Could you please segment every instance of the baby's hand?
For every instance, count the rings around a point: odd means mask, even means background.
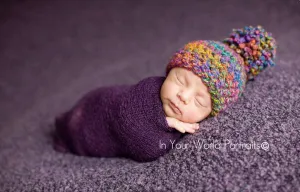
[[[196,130],[199,129],[199,124],[197,123],[186,123],[179,120],[175,118],[171,117],[166,117],[166,119],[168,123],[169,127],[175,128],[177,130],[182,133],[188,132],[189,133],[195,133]]]

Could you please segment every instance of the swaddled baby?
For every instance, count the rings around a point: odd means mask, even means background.
[[[55,128],[54,148],[61,152],[70,152],[78,155],[98,157],[123,157],[142,162],[152,161],[165,154],[187,133],[194,133],[199,127],[199,122],[206,118],[216,116],[236,101],[242,94],[248,80],[252,79],[268,66],[274,66],[276,47],[274,38],[260,26],[255,27],[249,26],[242,29],[233,30],[230,36],[221,42],[217,41],[201,40],[188,43],[171,57],[166,69],[166,77],[148,77],[133,85],[122,85],[101,87],[91,91],[84,95],[71,109],[55,118]]]

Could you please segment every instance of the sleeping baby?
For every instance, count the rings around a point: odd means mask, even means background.
[[[133,85],[120,85],[101,87],[87,93],[69,110],[56,117],[55,122],[54,148],[58,151],[71,153],[83,156],[100,157],[122,157],[141,162],[153,161],[167,153],[186,133],[195,133],[199,128],[199,122],[206,118],[215,117],[236,101],[243,94],[247,81],[251,80],[268,66],[275,66],[274,62],[276,51],[275,39],[260,26],[254,27],[248,26],[241,29],[234,29],[228,38],[221,41],[200,40],[190,42],[185,45],[172,56],[166,68],[166,77],[158,76],[148,77]]]

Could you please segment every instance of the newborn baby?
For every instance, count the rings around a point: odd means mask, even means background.
[[[166,77],[148,77],[133,85],[121,85],[106,87],[101,87],[91,91],[84,95],[71,109],[55,118],[55,127],[54,147],[57,151],[74,153],[78,155],[98,157],[125,157],[141,162],[152,161],[165,154],[187,133],[194,133],[199,127],[199,122],[208,117],[215,117],[236,101],[242,94],[248,80],[253,78],[268,66],[274,66],[276,47],[275,42],[270,33],[265,32],[261,26],[254,27],[250,26],[242,29],[234,30],[230,36],[221,42],[207,40],[190,42],[172,56],[166,68]]]

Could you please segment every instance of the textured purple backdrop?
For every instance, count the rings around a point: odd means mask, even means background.
[[[259,1],[226,0],[194,1],[87,1],[69,0],[53,1],[13,0],[0,2],[0,191],[7,191],[77,191],[94,191],[98,190],[131,191],[207,191],[297,191],[300,187],[300,138],[299,134],[300,116],[300,57],[299,53],[300,17],[300,2],[296,0],[281,1],[271,0]],[[216,149],[175,149],[165,156],[154,162],[142,164],[123,159],[88,158],[57,153],[51,147],[51,134],[54,116],[70,107],[87,91],[100,86],[116,84],[133,84],[148,76],[163,75],[166,64],[172,53],[189,41],[199,39],[222,40],[235,28],[259,24],[272,33],[278,42],[277,66],[264,72],[254,81],[249,83],[244,96],[227,112],[218,118],[202,121],[200,133],[186,136],[180,144],[189,144],[198,139],[208,143],[209,138],[219,141],[227,139],[235,143],[268,142],[270,150],[244,149],[223,151]]]

